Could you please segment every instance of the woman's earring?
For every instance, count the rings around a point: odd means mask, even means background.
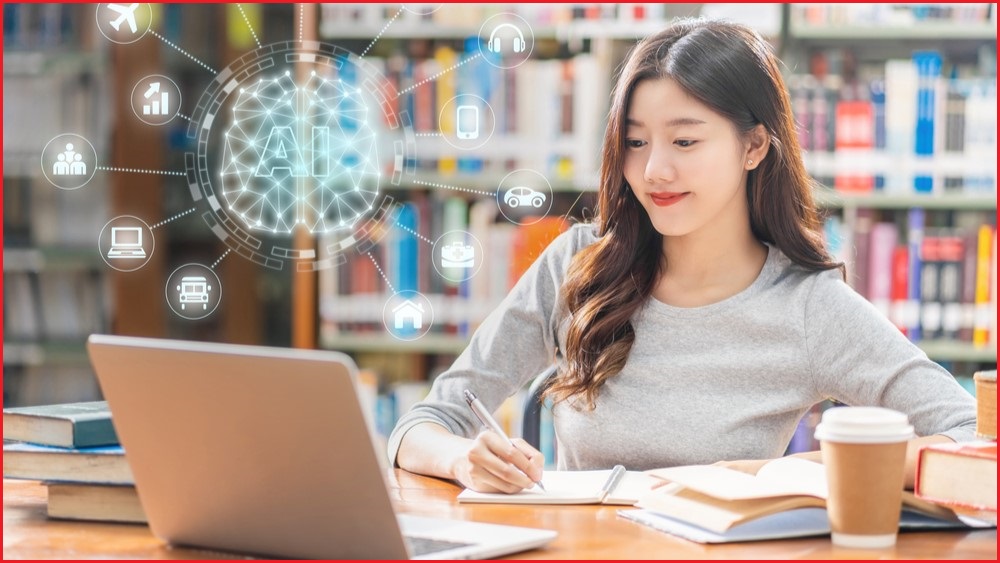
[[[748,160],[747,162],[748,166],[752,166],[754,161],[752,160]]]

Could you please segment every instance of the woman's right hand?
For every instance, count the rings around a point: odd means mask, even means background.
[[[456,459],[452,472],[456,479],[468,488],[480,492],[491,492],[514,493],[533,487],[535,483],[541,481],[544,458],[542,454],[526,442],[518,438],[513,439],[516,447],[495,432],[484,429],[470,444],[466,451]]]

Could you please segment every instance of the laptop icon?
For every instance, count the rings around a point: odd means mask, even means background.
[[[142,245],[142,227],[112,227],[111,231],[111,247],[107,254],[107,258],[112,259],[135,258],[145,258],[146,254]]]
[[[385,454],[377,452],[355,388],[356,367],[350,357],[336,352],[301,350],[100,335],[91,335],[86,346],[135,479],[137,490],[153,534],[169,543],[268,556],[329,559],[488,558],[542,546],[556,537],[555,531],[405,515],[395,513],[386,484]]]

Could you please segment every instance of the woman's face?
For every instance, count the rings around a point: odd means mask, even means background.
[[[738,136],[731,122],[686,93],[676,82],[670,79],[652,79],[642,81],[635,87],[627,110],[624,175],[634,194],[646,211],[655,229],[665,237],[681,237],[701,232],[719,233],[721,229],[745,229],[749,220],[745,196],[746,171],[757,163],[747,164],[747,148]]]

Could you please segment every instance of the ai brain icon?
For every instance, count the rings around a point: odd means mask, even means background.
[[[296,269],[314,269],[342,264],[348,249],[364,253],[394,220],[399,206],[385,193],[387,185],[399,185],[404,175],[412,175],[414,137],[407,113],[396,111],[398,94],[393,86],[365,60],[339,47],[312,41],[289,41],[264,46],[234,61],[204,90],[187,131],[197,148],[185,158],[190,193],[209,227],[235,252],[266,267],[282,269],[293,262]],[[296,244],[296,230],[320,237],[319,244]]]
[[[351,228],[370,211],[378,194],[378,158],[375,132],[369,124],[372,117],[359,89],[339,79],[322,78],[313,71],[305,84],[298,86],[288,73],[272,79],[262,79],[240,88],[232,110],[232,124],[225,133],[223,164],[223,196],[231,210],[250,228],[276,233],[291,233],[296,225],[303,225],[314,233]]]

